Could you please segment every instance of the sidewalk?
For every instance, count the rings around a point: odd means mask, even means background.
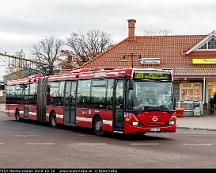
[[[177,128],[184,128],[197,129],[208,130],[212,130],[216,131],[216,115],[203,115],[205,116],[197,117],[177,117],[176,124],[177,122]]]

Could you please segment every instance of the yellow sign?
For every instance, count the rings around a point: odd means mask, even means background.
[[[216,64],[216,58],[212,59],[192,59],[192,64]]]

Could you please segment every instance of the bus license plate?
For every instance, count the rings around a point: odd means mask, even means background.
[[[160,130],[160,128],[150,128],[150,131],[153,132],[159,132]]]

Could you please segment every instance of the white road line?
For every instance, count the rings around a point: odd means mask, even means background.
[[[160,144],[158,143],[130,143],[130,145],[135,146],[149,146],[147,145],[152,146],[158,146]]]
[[[91,146],[89,145],[94,146],[103,145],[107,145],[107,143],[78,143],[78,145]]]
[[[39,135],[14,135],[17,137],[32,137],[37,136]]]
[[[79,135],[79,136],[83,137],[87,135]]]
[[[212,146],[212,144],[182,144],[185,146]]]
[[[56,143],[25,143],[28,145],[54,145]]]
[[[5,143],[0,143],[0,145],[3,145]]]

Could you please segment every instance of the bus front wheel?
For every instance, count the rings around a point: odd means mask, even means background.
[[[95,134],[99,136],[103,136],[104,134],[103,126],[103,122],[101,118],[100,117],[96,117],[94,120],[93,125],[93,129]]]
[[[50,124],[52,128],[56,128],[57,125],[56,120],[56,115],[53,111],[50,115]]]

